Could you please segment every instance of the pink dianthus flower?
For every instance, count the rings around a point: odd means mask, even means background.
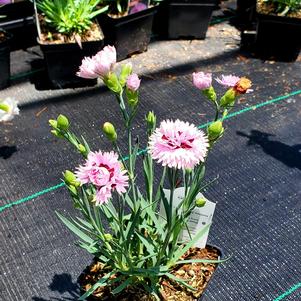
[[[112,196],[112,191],[116,190],[118,194],[126,193],[126,188],[128,185],[128,177],[126,174],[127,170],[122,170],[121,164],[118,160],[118,155],[113,152],[100,152],[90,152],[86,161],[84,165],[79,167],[75,173],[78,180],[81,184],[92,184],[97,188],[96,197],[96,204],[100,205],[107,202]]]
[[[126,84],[128,89],[132,91],[137,91],[139,89],[141,80],[139,78],[137,74],[132,74],[128,76]]]
[[[226,87],[231,88],[229,87],[234,87],[240,79],[241,78],[233,75],[222,75],[221,78],[216,78],[216,81],[220,84]]]
[[[77,76],[84,78],[90,79],[94,79],[99,77],[103,78],[107,76],[113,69],[116,63],[116,50],[114,46],[106,46],[99,52],[94,56],[90,58],[91,57],[85,57],[83,60],[78,72],[77,71]]]
[[[199,72],[197,73],[194,72],[193,75],[193,83],[195,87],[201,90],[205,90],[210,88],[212,84],[212,74],[210,73]]]
[[[149,139],[148,151],[153,159],[165,166],[172,168],[183,169],[190,169],[192,168],[201,162],[204,162],[209,145],[208,140],[204,133],[192,124],[178,120],[175,121],[167,120],[161,123],[159,128],[156,129]]]

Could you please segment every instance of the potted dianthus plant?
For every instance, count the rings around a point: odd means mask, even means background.
[[[198,39],[205,39],[209,24],[213,11],[220,1],[217,0],[165,0],[161,2],[159,10],[155,19],[154,32],[164,37],[165,36],[171,39],[189,39],[193,38]]]
[[[219,100],[212,85],[212,74],[200,72],[193,74],[193,84],[215,109],[215,115],[206,133],[194,125],[180,120],[164,120],[157,127],[155,114],[151,111],[146,114],[145,134],[148,142],[145,148],[139,143],[140,139],[133,133],[134,119],[140,103],[139,91],[140,80],[137,74],[133,73],[131,64],[123,65],[119,74],[115,74],[116,53],[114,47],[106,47],[94,57],[84,59],[77,75],[86,78],[100,78],[116,97],[124,130],[128,139],[127,152],[123,153],[118,134],[113,124],[109,122],[103,123],[103,132],[113,147],[109,150],[91,150],[86,140],[72,131],[68,118],[63,115],[49,121],[54,135],[70,142],[83,157],[81,164],[75,171],[65,171],[63,177],[74,205],[80,216],[67,217],[57,213],[62,222],[79,238],[77,245],[92,254],[94,261],[78,278],[83,294],[78,300],[200,300],[206,286],[218,264],[226,260],[220,257],[221,253],[218,248],[209,246],[204,242],[203,248],[196,247],[208,232],[211,222],[196,228],[191,227],[195,220],[201,216],[209,201],[201,193],[210,183],[204,181],[206,158],[214,146],[224,134],[223,119],[233,107],[238,96],[248,91],[251,86],[250,80],[229,75],[216,80],[228,89]],[[136,176],[138,170],[143,171],[144,178]],[[142,155],[142,161],[136,159]]]
[[[301,0],[257,0],[257,17],[258,21],[257,25],[256,44],[257,52],[263,57],[288,61],[292,61],[296,60],[299,54],[301,46]]]
[[[117,60],[120,61],[134,54],[143,52],[147,50],[150,41],[152,30],[153,18],[156,11],[156,5],[148,0],[105,0],[103,4],[108,5],[108,10],[106,14],[102,14],[97,17],[104,32],[105,42],[108,45],[114,45],[117,51]]]
[[[55,88],[63,88],[96,85],[96,80],[92,80],[82,79],[75,76],[76,71],[82,59],[86,56],[90,56],[103,48],[104,43],[104,39],[102,31],[95,18],[99,14],[107,10],[106,5],[100,9],[96,8],[103,0],[36,0],[35,2],[36,20],[38,31],[38,42],[43,53],[48,76],[51,83]]]

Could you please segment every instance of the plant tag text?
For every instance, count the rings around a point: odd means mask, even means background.
[[[213,216],[215,209],[216,204],[206,199],[202,193],[199,193],[195,199],[203,198],[206,200],[206,204],[202,208],[197,207],[193,210],[188,220],[187,224],[189,231],[184,229],[180,236],[180,240],[185,241],[189,241],[204,227],[212,222]],[[183,186],[175,189],[174,193],[173,202],[173,210],[177,207],[183,199],[185,194],[185,190]],[[195,246],[203,249],[206,245],[209,233],[209,229],[197,242]],[[164,217],[166,216],[163,204],[161,202],[160,207],[160,215]],[[170,194],[170,190],[164,189],[165,196],[169,201]]]

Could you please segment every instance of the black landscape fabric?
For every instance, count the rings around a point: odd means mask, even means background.
[[[272,300],[295,284],[300,282],[301,274],[300,248],[301,244],[301,194],[300,190],[301,170],[301,137],[300,132],[301,98],[300,94],[278,102],[247,112],[225,121],[226,134],[210,154],[207,167],[207,180],[220,177],[206,192],[207,198],[217,203],[214,221],[210,234],[209,242],[223,248],[226,255],[233,254],[232,258],[218,269],[203,301],[265,301]],[[69,96],[54,97],[21,106],[21,115],[11,123],[2,127],[0,154],[1,186],[0,196],[1,206],[46,188],[60,183],[61,171],[72,169],[84,161],[67,143],[50,136],[47,120],[61,113],[68,116],[75,131],[84,135],[90,143],[93,150],[110,150],[110,145],[101,134],[101,124],[106,121],[114,122],[119,133],[122,149],[127,145],[121,130],[117,104],[113,96],[103,88],[94,88]],[[79,292],[76,281],[80,273],[91,261],[91,256],[72,244],[76,239],[62,224],[55,215],[55,211],[68,215],[75,213],[66,189],[60,188],[34,199],[0,212],[1,262],[0,301],[24,301],[77,300]],[[301,88],[300,76],[301,72],[300,63],[290,64],[279,63],[265,64],[259,60],[251,59],[247,62],[238,59],[234,55],[208,64],[201,62],[165,71],[169,78],[159,73],[144,78],[141,91],[141,103],[135,126],[138,135],[144,134],[144,115],[150,110],[155,110],[159,120],[178,118],[198,125],[206,123],[213,117],[213,111],[197,89],[192,87],[190,73],[197,68],[227,73],[245,74],[254,81],[254,93],[242,96],[235,110],[266,101]],[[284,299],[292,301],[301,300],[301,289]]]

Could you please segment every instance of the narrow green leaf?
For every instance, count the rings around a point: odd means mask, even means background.
[[[112,289],[112,294],[114,295],[120,293],[122,291],[128,286],[132,283],[133,278],[131,277],[130,277],[127,279],[121,284],[116,288],[113,291]]]
[[[185,280],[177,277],[170,273],[165,273],[165,277],[166,276],[171,279],[181,284],[187,288],[193,291],[196,291],[197,289],[187,284],[186,282],[190,280]]]
[[[90,244],[94,243],[94,240],[82,231],[76,226],[66,218],[58,213],[57,211],[56,213],[57,215],[64,224],[75,234],[84,241]]]
[[[205,235],[210,228],[211,224],[212,223],[209,223],[196,234],[192,240],[183,247],[181,247],[174,253],[173,257],[170,261],[168,265],[168,266],[172,266],[177,262],[180,257],[186,253],[189,249],[189,248],[193,247],[196,242],[204,235]]]
[[[106,283],[110,277],[116,273],[116,271],[114,270],[107,274],[103,277],[95,284],[84,294],[78,299],[80,300],[84,300],[89,296],[98,288],[103,286],[107,286],[107,283]]]

